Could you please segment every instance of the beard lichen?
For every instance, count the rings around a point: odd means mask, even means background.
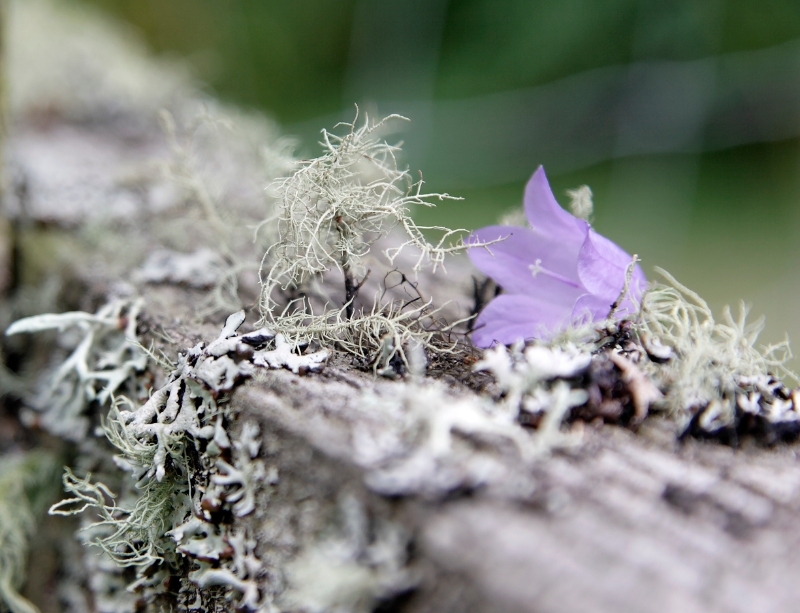
[[[735,442],[740,434],[754,433],[770,443],[786,436],[793,437],[800,433],[800,408],[796,404],[799,392],[787,388],[780,379],[798,383],[798,376],[786,366],[792,355],[788,340],[758,349],[755,343],[764,326],[763,318],[747,324],[747,308],[741,303],[738,317],[734,318],[728,306],[723,309],[721,321],[716,321],[707,303],[695,292],[682,285],[665,271],[659,270],[669,284],[655,284],[643,297],[640,317],[634,328],[649,359],[643,362],[644,369],[665,393],[658,406],[678,423],[681,432],[691,431],[699,435],[717,436]]]
[[[454,199],[446,194],[427,194],[422,192],[423,180],[413,182],[408,171],[399,167],[396,157],[400,149],[381,140],[378,135],[389,120],[406,118],[393,115],[373,124],[368,117],[359,126],[358,117],[351,123],[341,124],[347,131],[341,136],[322,130],[323,155],[301,163],[294,173],[275,182],[271,188],[278,201],[277,214],[261,223],[261,227],[274,228],[275,240],[263,257],[260,301],[261,323],[279,332],[295,344],[316,340],[325,345],[339,349],[373,365],[374,372],[396,374],[389,364],[397,356],[405,369],[409,366],[406,351],[410,343],[432,351],[442,351],[441,346],[432,343],[436,311],[429,302],[408,308],[412,302],[382,302],[382,294],[376,296],[371,307],[356,309],[356,298],[370,271],[366,266],[384,266],[371,253],[371,245],[398,227],[403,242],[382,252],[390,268],[404,250],[415,250],[414,274],[428,266],[434,271],[443,264],[447,255],[463,251],[465,230],[417,225],[409,215],[412,206],[434,206],[430,199]],[[325,278],[332,271],[338,271],[343,275],[344,299],[340,307],[331,308],[326,300],[321,313],[315,314],[307,296],[314,281]],[[298,296],[280,308],[276,293]],[[440,235],[434,244],[425,236],[432,232]]]
[[[278,479],[277,466],[265,466],[267,432],[236,413],[228,401],[237,387],[262,368],[285,368],[301,375],[320,371],[336,350],[354,358],[353,364],[393,378],[408,373],[406,381],[352,387],[346,407],[353,458],[372,493],[441,499],[458,491],[497,486],[523,499],[537,486],[531,465],[557,450],[580,443],[583,421],[604,421],[638,427],[649,412],[663,412],[682,433],[733,440],[750,433],[769,443],[800,434],[799,391],[787,389],[777,378],[794,376],[785,368],[789,344],[756,349],[760,321],[750,325],[726,311],[718,322],[702,299],[670,277],[644,294],[638,313],[622,321],[582,322],[547,341],[494,348],[465,357],[444,335],[458,323],[443,323],[441,307],[419,293],[403,300],[364,284],[396,265],[411,273],[442,268],[447,257],[464,249],[463,230],[416,225],[410,209],[452,199],[448,194],[430,194],[398,163],[399,147],[381,140],[388,121],[340,123],[341,134],[322,131],[322,155],[295,162],[289,142],[242,115],[229,122],[212,101],[171,104],[183,84],[153,80],[154,73],[138,71],[134,89],[121,88],[124,70],[98,72],[114,91],[72,86],[54,107],[77,119],[110,115],[122,100],[124,110],[146,99],[150,119],[165,104],[173,113],[160,112],[167,154],[157,167],[160,180],[143,186],[162,195],[166,183],[175,191],[153,208],[158,223],[142,222],[148,253],[154,244],[167,249],[140,270],[142,283],[170,283],[208,291],[200,310],[231,312],[256,303],[261,320],[254,333],[238,334],[245,313],[231,315],[217,340],[188,348],[174,364],[161,360],[163,383],[136,333],[141,301],[115,301],[96,312],[38,316],[15,323],[7,333],[65,330],[68,349],[41,392],[24,400],[42,414],[38,423],[51,432],[79,444],[77,460],[62,476],[68,498],[51,507],[55,515],[80,515],[80,543],[100,548],[82,556],[95,606],[101,613],[161,608],[264,611],[286,608],[372,610],[383,598],[414,587],[407,566],[412,536],[388,524],[369,525],[349,501],[341,502],[347,525],[358,525],[345,539],[330,538],[299,544],[284,558],[265,544],[265,519],[257,512]],[[0,596],[14,613],[33,611],[19,595],[36,507],[27,477],[45,474],[32,455],[0,463]],[[426,379],[427,354],[473,366],[482,383],[481,394],[469,393],[456,382]],[[591,191],[581,188],[572,193],[574,213],[585,218],[591,215]],[[47,79],[27,93],[25,107],[52,102]],[[246,241],[247,225],[258,226],[255,242]],[[26,32],[45,22],[29,18]],[[106,232],[118,250],[118,233]]]
[[[497,386],[496,402],[514,418],[539,429],[553,426],[548,412],[553,402],[537,373],[557,372],[561,365],[579,363],[583,366],[565,378],[587,393],[584,399],[572,405],[557,421],[598,420],[637,428],[651,411],[665,415],[675,426],[676,434],[716,439],[736,445],[748,435],[765,444],[796,439],[800,433],[800,389],[788,387],[798,383],[798,376],[786,366],[792,356],[788,341],[757,348],[757,339],[764,326],[763,318],[747,324],[747,308],[742,304],[737,318],[725,306],[720,320],[715,319],[709,305],[695,292],[681,284],[665,271],[657,269],[667,283],[654,283],[643,295],[637,313],[617,322],[612,313],[603,322],[576,322],[548,340],[537,340],[506,348],[502,346],[487,349],[473,370],[490,372]],[[615,305],[625,298],[626,285]]]
[[[569,353],[577,351],[591,356],[580,385],[589,392],[586,403],[572,410],[567,419],[601,420],[638,427],[650,411],[664,414],[674,423],[678,434],[712,438],[737,445],[742,437],[751,436],[766,444],[795,439],[800,433],[800,391],[786,386],[799,383],[798,376],[786,366],[792,356],[788,340],[759,348],[756,341],[764,326],[764,318],[747,323],[747,308],[742,304],[737,318],[725,306],[720,320],[715,319],[710,307],[697,293],[684,286],[665,271],[657,269],[667,283],[655,283],[644,293],[637,314],[620,321],[612,320],[572,325],[547,342],[536,341],[524,349],[511,349],[528,355],[545,348]],[[507,353],[499,348],[488,350],[476,368],[491,370],[504,395],[500,402],[520,408],[522,419],[530,420],[529,400],[519,393],[521,382],[510,374],[514,372]],[[547,361],[552,369],[559,361],[552,358]]]
[[[299,286],[312,276],[334,269],[356,277],[364,273],[363,261],[375,241],[387,233],[391,226],[400,224],[409,241],[389,251],[387,255],[390,265],[404,247],[413,245],[421,252],[414,271],[429,263],[435,267],[441,265],[446,255],[464,249],[463,241],[447,242],[468,231],[416,225],[409,215],[411,205],[435,206],[426,199],[454,199],[446,194],[426,194],[422,192],[422,181],[412,182],[408,171],[398,167],[396,156],[400,149],[379,139],[376,135],[389,120],[406,118],[394,115],[372,124],[367,117],[361,126],[357,125],[358,118],[343,126],[349,130],[343,137],[322,130],[324,154],[305,162],[289,177],[276,181],[272,188],[278,200],[277,240],[265,255],[273,260],[263,285],[261,299],[262,311],[269,312],[271,305],[271,290],[278,284]],[[436,244],[429,243],[422,232],[429,230],[439,230],[444,234]]]
[[[273,231],[265,231],[253,241],[242,240],[247,233],[244,229],[256,225],[264,211],[274,207],[275,197],[264,185],[285,176],[295,163],[292,153],[293,140],[276,135],[270,124],[231,109],[220,110],[209,102],[195,115],[181,122],[165,109],[160,112],[159,119],[169,147],[169,155],[156,165],[167,185],[177,189],[178,210],[160,231],[163,240],[183,250],[194,249],[194,254],[182,256],[184,260],[191,258],[183,276],[176,281],[196,285],[201,277],[211,277],[203,283],[212,289],[199,307],[202,313],[231,312],[242,308],[244,302],[256,298],[241,296],[240,277],[248,275],[255,277],[260,265],[258,252],[262,252],[276,239]],[[247,182],[231,180],[243,174],[247,176]],[[211,260],[212,270],[197,260]]]

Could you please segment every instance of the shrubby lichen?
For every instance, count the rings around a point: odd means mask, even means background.
[[[100,547],[117,565],[138,567],[137,579],[129,588],[144,590],[150,599],[163,591],[162,581],[183,555],[198,565],[188,576],[199,587],[225,586],[230,599],[238,598],[239,605],[250,610],[269,610],[269,595],[261,595],[256,580],[264,569],[254,553],[255,541],[241,529],[218,523],[218,515],[226,509],[241,518],[253,512],[255,489],[269,484],[269,474],[258,456],[258,427],[245,423],[240,439],[231,442],[225,428],[232,418],[226,403],[231,390],[254,372],[257,366],[315,369],[321,361],[319,355],[281,357],[264,347],[276,335],[265,328],[241,335],[236,332],[245,319],[244,310],[230,315],[218,338],[207,345],[201,343],[181,354],[165,385],[153,393],[149,400],[140,406],[121,396],[111,406],[104,427],[105,435],[116,450],[115,463],[131,477],[119,504],[111,490],[102,483],[92,483],[91,474],[79,479],[68,469],[64,476],[64,486],[70,497],[52,506],[51,514],[74,515],[92,509],[99,517],[83,527],[94,535],[92,543]]]
[[[411,341],[430,350],[438,350],[430,341],[432,333],[431,305],[427,303],[408,308],[408,303],[382,302],[379,294],[370,306],[356,310],[356,298],[369,272],[365,263],[370,256],[372,266],[380,265],[371,255],[371,246],[395,227],[401,228],[402,243],[384,250],[385,259],[391,266],[401,252],[408,249],[416,250],[414,273],[429,265],[434,271],[443,264],[446,255],[465,250],[463,236],[468,231],[429,226],[418,226],[409,215],[411,206],[433,206],[431,199],[451,199],[450,195],[422,193],[423,180],[413,182],[408,171],[399,167],[396,158],[399,148],[382,141],[378,136],[385,123],[401,116],[391,116],[372,124],[368,117],[359,125],[357,116],[353,123],[342,124],[346,133],[341,136],[322,130],[323,155],[301,163],[294,173],[275,182],[272,187],[278,202],[277,213],[263,222],[260,226],[276,228],[275,240],[263,257],[260,305],[261,322],[280,332],[295,344],[313,339],[363,358],[369,354],[375,370],[387,372],[390,362],[396,354],[407,367],[406,348]],[[333,270],[339,270],[343,276],[344,294],[341,306],[332,307],[326,300],[322,312],[314,313],[304,296],[311,281]],[[275,294],[280,290],[299,296],[282,307]],[[425,237],[428,232],[439,232],[439,239],[433,244]]]
[[[792,356],[788,341],[758,349],[756,343],[765,323],[762,318],[750,324],[746,323],[747,309],[740,304],[739,316],[734,318],[729,308],[723,309],[722,321],[716,321],[707,303],[695,292],[685,287],[664,271],[660,271],[669,284],[653,286],[643,297],[640,318],[634,327],[649,358],[642,366],[664,391],[664,398],[659,404],[678,423],[682,432],[693,426],[701,433],[734,433],[742,426],[760,431],[759,425],[747,424],[749,418],[763,420],[765,426],[785,430],[785,434],[800,433],[800,413],[796,404],[797,392],[785,388],[780,377],[798,384],[798,377],[785,365]]]
[[[143,301],[120,299],[104,305],[94,315],[82,312],[39,315],[16,321],[6,330],[5,335],[56,330],[61,333],[74,328],[78,333],[76,345],[69,356],[55,368],[42,389],[31,401],[31,405],[41,412],[41,424],[53,433],[75,441],[81,441],[86,435],[91,421],[86,409],[93,401],[105,406],[113,393],[121,392],[138,398],[137,375],[143,372],[147,363],[147,355],[137,347],[136,325]]]
[[[251,242],[249,227],[255,226],[266,210],[271,211],[275,203],[274,194],[263,186],[284,176],[294,165],[293,140],[277,135],[270,124],[231,109],[221,110],[209,104],[190,118],[179,121],[165,109],[160,114],[160,121],[169,146],[169,156],[159,162],[158,167],[167,185],[177,188],[176,202],[181,210],[158,233],[163,241],[183,250],[193,249],[194,254],[183,256],[191,265],[200,256],[207,260],[213,256],[213,270],[201,272],[198,277],[179,279],[180,283],[197,284],[199,276],[210,277],[203,285],[212,288],[199,310],[205,312],[231,312],[242,308],[244,302],[254,300],[255,296],[243,297],[240,277],[250,274],[254,285],[261,255],[275,239],[275,231],[264,231]],[[243,174],[250,179],[244,184],[231,179]]]
[[[550,340],[529,342],[527,347],[512,347],[510,354],[503,346],[487,350],[476,368],[489,369],[504,392],[499,405],[519,408],[529,414],[534,406],[549,406],[551,400],[519,393],[526,386],[509,355],[532,357],[546,347],[566,355],[582,355],[587,360],[580,385],[590,392],[585,406],[576,406],[565,418],[599,418],[638,427],[650,411],[666,414],[676,425],[677,433],[717,438],[736,444],[742,436],[753,435],[763,442],[769,443],[800,435],[799,391],[786,386],[798,383],[798,377],[786,365],[792,356],[788,341],[758,349],[756,343],[763,326],[763,318],[749,325],[746,320],[747,309],[741,304],[738,318],[734,318],[729,308],[722,309],[722,321],[716,321],[706,301],[662,270],[657,269],[666,278],[667,284],[654,284],[644,293],[638,312],[618,322],[610,315],[605,321],[570,325]],[[546,362],[549,368],[557,368],[559,361],[554,354]]]
[[[168,153],[143,183],[158,223],[136,222],[145,250],[164,247],[139,269],[138,289],[147,297],[147,284],[168,283],[208,292],[199,310],[232,312],[247,304],[259,304],[260,329],[240,335],[244,312],[234,313],[216,340],[189,348],[172,364],[162,359],[147,372],[147,351],[136,336],[140,302],[114,302],[92,315],[83,312],[41,316],[16,323],[8,333],[64,329],[74,342],[40,395],[25,400],[42,411],[40,423],[53,432],[80,443],[80,460],[63,475],[68,498],[52,507],[55,514],[81,513],[80,544],[99,546],[83,562],[97,609],[106,613],[179,603],[189,609],[271,611],[283,607],[371,611],[379,600],[413,587],[415,578],[408,568],[410,535],[391,522],[364,520],[366,511],[343,496],[340,505],[346,529],[287,547],[279,556],[267,548],[263,531],[272,506],[261,515],[258,506],[278,480],[278,468],[264,464],[268,432],[249,420],[239,426],[228,400],[237,386],[261,368],[284,368],[301,375],[321,371],[336,350],[356,358],[354,365],[405,381],[353,384],[341,420],[349,420],[352,457],[372,492],[439,499],[458,490],[501,487],[523,499],[538,487],[532,463],[581,440],[581,421],[603,420],[637,427],[650,411],[661,411],[675,421],[679,432],[703,435],[767,433],[766,442],[800,432],[796,392],[781,385],[788,344],[757,350],[758,324],[749,326],[726,311],[718,322],[698,296],[674,281],[652,288],[624,320],[592,322],[570,327],[548,340],[468,354],[438,335],[453,328],[421,292],[402,301],[384,287],[362,285],[369,271],[387,270],[409,255],[408,273],[442,267],[446,256],[463,248],[459,230],[415,225],[409,209],[451,197],[427,193],[396,160],[399,149],[381,140],[383,122],[344,123],[339,135],[323,131],[322,156],[298,163],[269,124],[218,110],[220,106],[174,96],[187,83],[135,63],[132,71],[91,65],[88,75],[109,88],[71,87],[50,95],[50,85],[71,73],[69,61],[60,59],[37,74],[58,76],[28,83],[13,105],[30,113],[42,101],[74,120],[136,113],[144,98],[148,119],[165,104],[171,111],[161,115]],[[18,595],[34,503],[21,493],[19,464],[4,459],[0,468],[0,595],[16,613],[30,613]],[[426,380],[427,352],[448,353],[464,374],[473,363],[481,392],[475,395],[452,376],[443,381]],[[572,194],[575,215],[591,216],[591,191],[582,187]],[[30,32],[43,2],[16,2],[15,11],[28,10],[27,24],[14,37]],[[68,55],[85,44],[53,37]],[[110,446],[103,447],[90,425],[100,423]],[[119,236],[102,227],[101,232],[116,250]],[[250,227],[261,222],[254,244]],[[271,569],[274,558],[287,565]]]
[[[398,167],[396,156],[400,149],[381,140],[376,136],[387,121],[404,117],[393,115],[373,124],[366,118],[360,127],[356,121],[343,126],[348,130],[343,137],[322,130],[324,154],[305,162],[289,177],[277,181],[273,187],[279,203],[277,218],[277,240],[266,254],[273,260],[263,284],[261,299],[262,313],[269,314],[272,306],[271,293],[277,284],[299,286],[312,276],[333,269],[341,270],[346,277],[358,276],[364,272],[363,261],[373,243],[395,225],[400,225],[407,235],[407,242],[386,252],[390,264],[404,247],[414,245],[420,253],[415,270],[430,262],[434,267],[441,264],[448,253],[463,250],[463,241],[453,240],[467,231],[435,227],[420,227],[411,219],[409,208],[414,205],[434,206],[425,199],[436,198],[440,200],[453,197],[446,194],[426,194],[422,192],[422,181],[412,182],[408,171]],[[438,230],[444,234],[436,244],[429,243],[422,232],[427,230]]]

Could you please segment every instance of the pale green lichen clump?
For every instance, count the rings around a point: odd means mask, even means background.
[[[404,247],[413,246],[419,250],[419,257],[414,267],[415,272],[426,264],[441,265],[446,255],[464,249],[463,241],[454,240],[468,231],[417,225],[410,216],[410,206],[435,206],[425,199],[452,199],[448,194],[422,194],[422,181],[413,182],[408,171],[398,167],[396,157],[399,147],[388,144],[375,136],[388,120],[405,118],[394,115],[372,124],[367,117],[363,124],[343,124],[349,131],[342,137],[323,130],[324,154],[305,162],[291,176],[277,181],[273,187],[279,203],[277,220],[278,240],[266,253],[274,260],[268,271],[262,290],[261,302],[263,312],[268,313],[272,308],[271,293],[277,284],[299,286],[314,275],[338,268],[345,274],[360,275],[363,271],[363,261],[373,243],[395,225],[401,226],[407,236],[406,242],[386,253],[390,265]],[[440,231],[443,235],[436,244],[429,243],[422,232],[428,230]]]
[[[553,402],[549,399],[533,400],[542,390],[527,398],[518,391],[526,385],[517,370],[533,352],[546,349],[591,357],[584,374],[583,386],[594,393],[585,406],[564,414],[563,418],[601,419],[633,426],[640,424],[650,411],[665,413],[675,424],[677,433],[717,438],[736,445],[742,437],[750,435],[768,444],[781,440],[794,440],[800,433],[800,389],[787,387],[798,383],[798,376],[786,366],[792,356],[788,340],[761,348],[755,345],[764,325],[763,318],[749,325],[746,320],[747,310],[743,304],[736,319],[728,308],[723,309],[721,322],[716,320],[706,302],[663,270],[657,269],[668,284],[653,284],[644,294],[637,312],[621,321],[614,319],[614,307],[606,320],[569,326],[547,341],[529,341],[527,348],[520,346],[508,351],[503,347],[487,350],[476,369],[489,369],[504,393],[499,404],[533,416]],[[553,368],[559,363],[554,354],[548,358]],[[627,284],[615,304],[620,304],[626,293]],[[539,428],[550,423],[545,418]]]
[[[277,227],[276,240],[264,255],[260,306],[262,322],[297,343],[312,339],[338,347],[361,358],[370,356],[376,371],[388,372],[390,360],[397,354],[408,367],[406,348],[410,341],[431,350],[437,350],[431,343],[431,305],[427,303],[407,309],[407,303],[383,303],[377,295],[370,309],[356,313],[355,300],[368,272],[366,267],[367,257],[371,266],[382,266],[370,253],[371,245],[395,227],[402,229],[402,243],[383,252],[390,267],[404,250],[415,250],[414,273],[429,265],[435,272],[447,255],[465,250],[463,236],[467,231],[416,224],[410,216],[411,206],[434,206],[429,199],[451,199],[448,194],[424,194],[421,179],[414,183],[407,170],[398,167],[396,156],[400,148],[380,140],[377,135],[388,120],[405,118],[391,116],[378,123],[369,122],[342,124],[347,130],[343,137],[323,130],[323,155],[301,163],[300,168],[286,178],[276,181],[272,187],[278,201],[277,217],[265,220],[262,224]],[[275,294],[279,289],[301,295],[308,290],[311,282],[332,270],[341,271],[344,283],[344,305],[332,308],[326,303],[324,312],[314,314],[306,299],[291,301],[284,307],[279,306]],[[439,239],[433,244],[425,237],[425,232],[439,232]]]
[[[728,306],[723,310],[722,321],[716,321],[707,303],[696,293],[682,285],[666,272],[659,270],[669,285],[654,285],[643,297],[639,321],[635,326],[643,345],[654,359],[646,361],[646,370],[665,392],[663,400],[659,403],[684,431],[694,419],[702,431],[710,432],[736,426],[739,416],[746,414],[762,417],[771,423],[798,422],[798,409],[795,405],[796,392],[785,393],[779,377],[797,383],[799,378],[785,365],[792,356],[788,341],[758,349],[756,343],[765,323],[762,318],[751,324],[746,323],[747,309],[741,304],[738,318],[733,317]]]
[[[240,296],[240,278],[244,275],[255,277],[260,265],[259,256],[276,239],[273,231],[262,232],[255,244],[247,239],[249,228],[257,224],[265,209],[270,210],[274,205],[274,195],[262,186],[284,176],[296,164],[291,154],[294,143],[291,139],[277,136],[271,125],[261,120],[227,109],[223,112],[213,108],[206,108],[188,120],[179,121],[164,109],[159,117],[171,154],[158,165],[163,178],[178,191],[181,213],[158,230],[161,240],[182,250],[196,249],[191,255],[196,261],[195,266],[182,266],[184,273],[179,282],[199,287],[212,287],[200,309],[204,313],[236,311],[252,299]],[[242,173],[250,180],[244,185],[240,184]],[[159,274],[178,274],[178,269]],[[174,253],[170,263],[176,265]],[[206,251],[196,251],[201,245]]]
[[[171,158],[160,167],[166,178],[180,189],[183,199],[191,205],[186,212],[204,244],[213,245],[213,251],[197,252],[189,256],[168,252],[155,253],[138,272],[139,279],[161,282],[170,279],[192,286],[211,285],[211,290],[201,306],[202,311],[241,309],[239,277],[260,267],[263,275],[260,294],[261,325],[269,325],[292,348],[315,340],[326,347],[334,346],[374,366],[375,372],[396,375],[390,364],[396,355],[408,370],[407,347],[412,344],[444,352],[447,346],[430,344],[434,334],[444,328],[433,320],[438,312],[430,301],[402,302],[375,296],[370,307],[356,311],[355,301],[368,265],[373,268],[391,266],[402,250],[415,250],[414,272],[427,265],[437,268],[448,254],[463,250],[462,230],[417,226],[409,215],[411,206],[433,206],[427,198],[450,199],[447,194],[422,194],[422,181],[413,182],[407,170],[399,168],[395,157],[400,148],[385,143],[377,136],[391,117],[377,123],[343,124],[350,131],[341,137],[323,130],[324,152],[317,158],[292,164],[299,167],[287,177],[281,175],[292,162],[285,139],[275,141],[265,150],[273,153],[270,173],[280,176],[269,185],[265,199],[268,211],[276,202],[277,212],[258,225],[257,243],[265,246],[261,262],[246,259],[253,254],[243,248],[242,229],[253,212],[225,207],[222,199],[210,186],[195,149],[197,136],[228,132],[231,123],[206,113],[180,130],[172,116],[165,112],[160,117],[171,148]],[[370,252],[372,244],[399,225],[408,240],[386,251],[383,265]],[[322,281],[331,270],[343,274],[344,304],[329,294]],[[440,232],[438,243],[431,244],[422,232]],[[312,296],[317,300],[295,299],[291,296]]]
[[[80,421],[85,451],[97,457],[81,459],[107,468],[109,454],[96,445],[86,445],[89,439],[87,409],[91,401],[108,411],[101,419],[102,431],[114,450],[116,467],[129,475],[117,495],[105,483],[93,481],[91,475],[78,476],[68,467],[62,480],[69,497],[50,507],[51,515],[81,515],[83,542],[100,547],[105,557],[119,567],[136,567],[136,579],[128,589],[143,589],[150,600],[163,592],[163,580],[176,570],[183,556],[196,564],[188,578],[199,588],[217,587],[248,610],[270,610],[269,595],[260,593],[255,579],[265,570],[254,553],[256,541],[242,528],[214,522],[211,517],[225,508],[236,517],[245,517],[255,510],[255,491],[274,479],[258,457],[259,433],[255,424],[244,424],[239,439],[232,441],[226,432],[232,418],[227,403],[231,391],[259,367],[311,372],[320,369],[328,355],[323,351],[299,356],[271,330],[261,329],[241,335],[236,332],[246,318],[243,310],[230,316],[218,338],[206,346],[203,342],[180,354],[176,365],[160,361],[169,371],[167,382],[142,404],[127,396],[112,396],[112,390],[138,389],[145,365],[137,361],[132,369],[130,355],[152,357],[136,340],[136,319],[140,303],[110,303],[94,315],[79,312],[39,316],[19,321],[9,330],[10,334],[77,327],[85,334],[78,347],[56,371],[55,381],[64,382],[65,373],[76,373],[70,380],[70,394],[52,395],[50,411]],[[5,509],[27,480],[10,469],[0,476],[0,594],[21,613],[30,613],[13,591],[22,581],[25,547],[33,519],[26,505]],[[130,610],[130,602],[119,590],[115,572],[99,563],[94,565],[97,575],[108,575],[108,581],[91,581],[103,611]],[[97,380],[106,381],[107,387],[95,388]]]
[[[637,315],[618,323],[613,317],[566,330],[551,340],[483,351],[473,366],[486,383],[481,394],[425,378],[429,353],[454,351],[455,345],[435,336],[455,326],[437,320],[442,311],[421,293],[401,301],[378,283],[366,294],[365,278],[371,269],[373,281],[396,265],[409,273],[442,268],[447,255],[464,250],[463,230],[418,226],[410,209],[452,198],[446,194],[430,194],[398,163],[399,147],[381,140],[387,121],[342,123],[338,134],[322,131],[322,155],[299,163],[291,157],[289,140],[277,138],[270,125],[240,116],[230,123],[211,101],[186,100],[189,81],[126,59],[132,52],[91,53],[96,27],[78,40],[48,35],[59,52],[55,62],[25,45],[35,31],[53,32],[64,19],[47,17],[43,0],[14,2],[19,18],[17,72],[27,60],[47,70],[26,70],[13,107],[28,112],[43,108],[77,119],[160,113],[169,156],[155,168],[174,193],[155,224],[142,224],[142,249],[166,248],[139,270],[141,283],[170,283],[208,292],[200,310],[229,313],[258,302],[261,328],[247,334],[238,333],[245,313],[232,314],[217,339],[188,348],[171,364],[138,344],[139,300],[114,301],[93,314],[75,312],[29,318],[12,325],[8,334],[59,330],[67,349],[54,351],[52,372],[39,394],[25,399],[45,429],[80,445],[78,461],[62,475],[68,497],[50,508],[57,515],[80,515],[80,544],[94,547],[80,563],[96,609],[102,613],[132,613],[140,607],[262,611],[286,609],[372,611],[379,600],[414,587],[417,578],[408,565],[410,535],[386,521],[374,523],[340,491],[347,538],[324,534],[281,557],[264,536],[275,500],[260,514],[280,468],[266,465],[268,431],[236,414],[228,401],[237,386],[264,368],[284,368],[304,375],[322,370],[334,349],[355,357],[357,365],[404,381],[352,387],[337,419],[348,423],[352,456],[371,491],[392,496],[444,496],[460,489],[503,488],[503,496],[523,498],[539,486],[531,466],[557,449],[580,444],[583,420],[604,419],[637,427],[650,411],[662,411],[684,432],[714,435],[754,417],[774,427],[799,423],[797,393],[780,385],[789,344],[757,350],[759,323],[749,326],[726,311],[718,322],[701,298],[672,279],[647,291]],[[33,613],[20,595],[29,540],[50,460],[36,454],[0,462],[0,597],[14,613]],[[63,78],[73,73],[75,50],[91,59],[87,76],[106,87],[63,87]],[[585,186],[571,192],[573,213],[582,218],[592,217],[591,190]],[[605,397],[604,379],[626,397]],[[251,228],[261,221],[255,245],[248,240]],[[377,240],[395,240],[378,253]],[[117,250],[117,234],[104,230]]]
[[[238,518],[255,511],[254,492],[269,475],[258,456],[258,426],[245,423],[240,439],[231,442],[226,430],[232,418],[226,403],[232,389],[253,374],[257,366],[316,369],[321,356],[283,356],[279,351],[263,348],[276,335],[264,329],[240,336],[236,332],[245,319],[243,310],[230,316],[218,339],[207,345],[201,343],[181,354],[165,385],[153,393],[149,400],[140,406],[121,396],[111,406],[103,430],[116,451],[115,464],[131,476],[120,501],[105,484],[92,482],[90,474],[80,479],[68,468],[63,479],[65,490],[72,496],[50,507],[51,515],[75,515],[91,509],[98,516],[82,527],[92,535],[90,540],[120,567],[137,566],[137,579],[128,589],[144,588],[151,599],[163,591],[163,582],[179,564],[179,558],[186,557],[197,565],[188,576],[199,588],[222,586],[231,600],[250,610],[270,610],[269,595],[260,595],[256,579],[265,569],[254,553],[255,542],[244,529],[214,522],[211,517],[225,507]],[[233,460],[227,462],[222,456],[229,449]]]

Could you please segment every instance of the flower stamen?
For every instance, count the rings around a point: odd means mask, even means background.
[[[571,279],[563,275],[561,275],[545,268],[541,264],[541,259],[536,259],[534,263],[529,265],[528,267],[533,277],[536,278],[541,273],[573,287],[581,287],[578,283]]]

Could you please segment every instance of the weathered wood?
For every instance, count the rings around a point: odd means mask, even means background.
[[[274,492],[263,495],[257,516],[247,521],[263,536],[259,553],[278,574],[290,572],[291,563],[325,538],[347,532],[341,509],[353,498],[370,527],[383,522],[402,531],[414,546],[406,568],[417,588],[396,598],[394,606],[403,611],[718,611],[723,612],[792,611],[800,598],[800,535],[794,524],[800,507],[800,470],[796,445],[765,449],[754,445],[736,449],[690,439],[677,444],[670,422],[651,417],[637,433],[614,427],[585,428],[580,446],[526,467],[512,448],[454,435],[461,451],[445,462],[430,462],[420,472],[402,456],[376,467],[360,456],[356,441],[366,427],[376,439],[390,428],[362,407],[365,389],[378,399],[391,399],[398,385],[354,368],[347,359],[335,359],[323,374],[303,377],[284,371],[270,371],[234,393],[233,405],[241,421],[258,421],[266,438],[264,461],[280,475]],[[22,175],[44,179],[28,181],[26,211],[35,217],[50,220],[68,210],[51,203],[55,193],[70,193],[69,184],[85,186],[94,155],[111,164],[104,151],[116,149],[120,167],[144,163],[143,150],[118,147],[113,134],[91,133],[75,126],[46,132],[17,132],[12,146]],[[145,341],[163,342],[155,332],[166,332],[182,348],[214,337],[217,324],[199,322],[192,310],[194,290],[165,285],[147,287],[144,321]],[[98,265],[75,271],[94,302],[103,300],[114,284]],[[61,163],[56,157],[64,137],[88,151],[84,165]],[[114,194],[116,171],[106,167],[94,176],[96,194]],[[62,185],[45,186],[44,180],[57,181],[41,164],[60,169]],[[479,455],[493,467],[484,474],[471,462]],[[23,154],[35,145],[49,157]],[[456,387],[452,399],[472,392]]]
[[[433,363],[435,405],[427,404],[415,383],[381,380],[346,356],[335,354],[323,373],[300,376],[285,370],[261,372],[233,393],[232,406],[238,424],[258,423],[262,437],[261,456],[268,474],[257,494],[257,511],[239,521],[258,537],[257,553],[266,569],[263,581],[282,594],[277,603],[288,610],[323,601],[329,609],[423,612],[713,612],[796,611],[800,598],[800,533],[795,526],[800,508],[799,444],[763,448],[749,443],[738,449],[690,439],[677,443],[672,423],[652,416],[635,433],[618,427],[575,425],[572,433],[583,435],[578,445],[529,462],[508,437],[467,433],[442,421],[476,393]],[[170,355],[216,337],[223,318],[203,318],[196,311],[204,292],[184,285],[144,283],[132,273],[158,244],[159,212],[174,215],[174,198],[154,168],[153,159],[167,156],[168,146],[152,117],[135,119],[134,126],[147,126],[132,137],[129,123],[77,123],[63,117],[19,121],[6,147],[15,180],[6,202],[17,236],[0,227],[0,249],[7,256],[0,269],[0,291],[10,283],[11,243],[18,247],[12,269],[28,287],[6,305],[5,318],[56,308],[92,310],[114,295],[137,290],[146,300],[140,327],[141,339]],[[464,315],[473,297],[469,264],[455,260],[447,277],[420,278],[420,288],[439,303],[451,298],[450,319]],[[44,367],[52,344],[10,342],[17,362]],[[432,452],[431,432],[440,426],[446,439],[440,451]],[[4,409],[3,420],[19,432],[23,429],[16,412]],[[242,200],[253,203],[262,186],[237,191]],[[185,229],[181,245],[193,247],[192,228]],[[361,294],[368,297],[377,287],[374,274]],[[400,413],[382,409],[405,403]]]
[[[790,611],[800,594],[793,578],[800,569],[800,537],[794,525],[800,503],[800,469],[794,448],[764,449],[754,447],[737,450],[692,440],[677,445],[669,424],[655,420],[636,434],[614,427],[586,431],[585,443],[573,453],[559,454],[538,464],[529,475],[515,473],[524,470],[508,460],[504,481],[524,481],[533,476],[534,488],[519,487],[519,495],[496,494],[498,484],[429,501],[411,494],[396,502],[404,525],[414,534],[419,547],[417,562],[435,575],[443,572],[459,578],[451,585],[456,601],[458,589],[477,590],[493,611]],[[291,433],[292,446],[308,446],[308,461],[301,471],[291,471],[295,479],[307,479],[334,461],[353,471],[356,482],[370,482],[369,471],[358,470],[350,442],[360,417],[347,409],[347,383],[301,379],[287,373],[270,373],[269,380],[241,390],[235,400],[244,415],[259,415],[270,431]]]

